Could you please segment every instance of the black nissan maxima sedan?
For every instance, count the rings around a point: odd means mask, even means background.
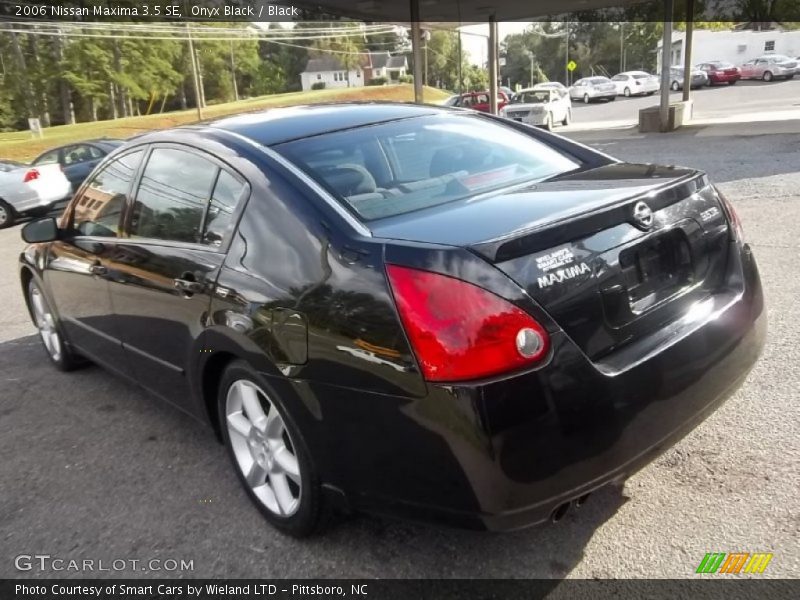
[[[605,483],[624,480],[688,432],[738,388],[765,343],[766,316],[756,262],[732,206],[700,170],[625,163],[574,142],[523,124],[465,110],[403,104],[350,104],[278,109],[143,135],[127,143],[104,160],[76,193],[60,222],[44,219],[26,225],[20,267],[22,289],[51,361],[65,371],[89,361],[104,366],[210,425],[224,443],[247,494],[273,525],[296,536],[317,530],[329,508],[383,513],[475,528],[505,531],[558,517]]]

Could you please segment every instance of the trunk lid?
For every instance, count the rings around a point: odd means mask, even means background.
[[[465,246],[487,259],[528,292],[592,359],[597,359],[683,315],[691,304],[709,295],[722,284],[727,258],[728,226],[719,198],[703,173],[688,169],[621,163],[565,175],[524,188],[484,198],[475,198],[379,222],[372,228],[375,236]]]

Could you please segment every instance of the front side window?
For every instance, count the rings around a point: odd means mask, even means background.
[[[276,149],[325,187],[344,204],[364,220],[372,220],[419,210],[526,182],[539,181],[577,168],[579,163],[541,142],[510,127],[471,115],[435,115],[385,123],[279,144]]]
[[[73,203],[70,219],[72,226],[80,235],[110,237],[115,237],[119,235],[120,218],[130,193],[132,183],[144,153],[142,149],[124,155],[110,162],[88,183],[83,192]]]
[[[193,153],[173,148],[157,148],[152,151],[145,167],[137,193],[130,225],[131,237],[194,243],[200,242],[203,217],[219,170],[215,163]]]

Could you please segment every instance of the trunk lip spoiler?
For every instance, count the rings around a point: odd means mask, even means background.
[[[469,245],[470,249],[494,263],[499,263],[522,256],[532,254],[568,242],[583,238],[623,222],[631,222],[629,207],[642,200],[646,200],[651,209],[655,212],[685,199],[709,186],[710,182],[705,172],[697,170],[641,194],[636,194],[598,209],[594,213],[580,212],[555,221],[536,225],[530,228],[516,231],[485,241]]]

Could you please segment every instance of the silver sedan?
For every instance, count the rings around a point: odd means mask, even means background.
[[[18,217],[37,211],[45,210],[58,202],[67,198],[71,191],[71,185],[57,164],[33,167],[24,164],[11,161],[0,161],[0,228],[9,227],[15,222]]]

